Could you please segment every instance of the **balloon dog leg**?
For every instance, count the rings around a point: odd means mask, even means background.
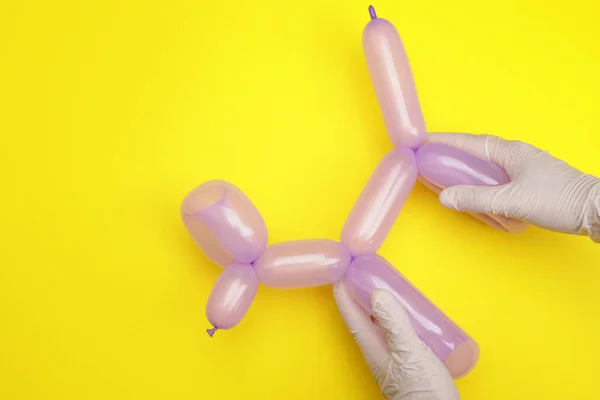
[[[207,333],[212,337],[217,330],[222,329],[230,329],[238,325],[246,314],[252,303],[256,295],[258,288],[258,280],[252,265],[238,264],[234,264],[225,268],[217,280],[213,288],[206,305],[206,314],[209,321],[213,325],[213,329],[207,329]]]
[[[469,373],[477,363],[479,356],[479,345],[444,314],[389,263],[379,255],[366,255],[355,258],[350,265],[344,279],[346,285],[350,293],[363,308],[372,313],[370,302],[372,293],[379,288],[389,291],[397,298],[406,310],[415,330],[419,336],[445,364],[453,378],[459,378]]]

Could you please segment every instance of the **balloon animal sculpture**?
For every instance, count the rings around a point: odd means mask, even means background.
[[[259,212],[252,203],[236,186],[221,180],[208,181],[193,189],[182,202],[181,212],[185,226],[199,247],[216,263],[225,267],[212,290],[206,306],[207,319],[215,326],[207,331],[211,337],[218,330],[231,329],[242,320],[256,295],[259,282],[271,288],[297,288],[327,285],[344,279],[353,297],[370,312],[370,296],[377,287],[391,291],[406,309],[419,336],[445,364],[455,379],[465,375],[473,369],[479,358],[479,345],[445,315],[388,262],[376,253],[389,233],[417,179],[436,192],[446,187],[459,184],[492,185],[507,183],[509,179],[505,172],[497,165],[450,146],[425,142],[427,133],[406,51],[395,27],[389,21],[377,17],[374,8],[369,6],[370,19],[363,32],[363,46],[370,75],[388,134],[395,147],[379,163],[359,197],[342,229],[340,242],[326,239],[306,240],[278,243],[267,246],[267,227]],[[506,232],[522,230],[524,222],[479,213],[476,218]]]

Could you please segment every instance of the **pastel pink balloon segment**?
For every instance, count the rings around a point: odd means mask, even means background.
[[[363,30],[363,48],[370,76],[388,135],[392,143],[397,147],[417,148],[423,143],[426,137],[426,128],[408,58],[402,41],[394,25],[384,19],[377,17],[374,7],[370,5],[369,10],[371,20]]]
[[[394,294],[407,311],[418,335],[446,365],[453,378],[464,376],[474,368],[479,358],[479,345],[419,291],[387,261],[377,254],[397,219],[417,179],[436,192],[453,185],[500,185],[510,181],[506,173],[497,165],[456,148],[442,144],[426,143],[427,132],[408,58],[398,32],[390,22],[377,17],[374,7],[369,6],[370,19],[363,32],[363,46],[369,72],[388,135],[395,148],[386,154],[374,170],[344,224],[339,242],[327,239],[300,240],[269,245],[267,227],[261,215],[249,198],[237,186],[222,180],[208,181],[193,189],[182,202],[181,211],[183,222],[197,245],[216,263],[224,268],[211,293],[206,306],[206,316],[214,328],[206,330],[211,337],[219,330],[231,329],[239,324],[248,311],[257,293],[259,282],[269,287],[283,289],[302,288],[326,285],[343,280],[358,303],[370,312],[370,297],[375,289],[382,288]],[[523,222],[490,215],[472,215],[503,232],[517,232],[528,226]]]

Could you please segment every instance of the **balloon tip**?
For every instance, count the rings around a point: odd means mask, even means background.
[[[219,329],[215,327],[211,329],[207,329],[206,331],[210,337],[214,337],[213,336],[216,332]]]
[[[377,15],[375,9],[373,5],[370,5],[368,9],[369,11],[370,16],[372,20],[377,18]]]

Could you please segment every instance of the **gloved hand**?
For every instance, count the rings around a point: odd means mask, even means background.
[[[379,326],[372,321],[370,315],[351,296],[342,280],[334,283],[334,296],[339,310],[348,328],[361,350],[384,396],[390,400],[458,400],[459,396],[455,385],[447,369],[427,345],[418,338],[403,307],[391,293],[378,288],[371,297],[372,309]]]
[[[503,168],[512,181],[508,184],[495,186],[479,186],[459,185],[447,188],[440,193],[439,200],[446,207],[461,211],[475,213],[487,213],[520,219],[546,229],[566,233],[588,235],[596,243],[600,242],[600,179],[571,167],[566,163],[531,145],[518,141],[509,141],[492,135],[448,134],[431,134],[427,142],[445,143],[491,161]]]

